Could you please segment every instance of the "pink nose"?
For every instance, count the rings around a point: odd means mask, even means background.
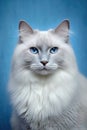
[[[48,62],[49,61],[41,61],[41,63],[45,66]]]

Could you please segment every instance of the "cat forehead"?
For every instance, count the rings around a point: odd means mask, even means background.
[[[36,42],[38,46],[46,45],[50,46],[52,43],[52,39],[50,39],[51,35],[50,37],[51,34],[49,32],[45,31],[40,31],[37,33],[37,37]]]
[[[46,31],[36,31],[35,34],[30,37],[28,37],[27,42],[29,45],[41,47],[45,46],[49,46],[47,47],[58,45],[58,43],[62,42],[61,41],[59,37],[57,37],[50,32],[50,30]]]

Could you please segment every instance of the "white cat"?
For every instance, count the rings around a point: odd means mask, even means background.
[[[87,81],[85,77],[84,77],[79,73],[74,54],[73,50],[69,42],[69,22],[68,20],[64,20],[57,28],[52,30],[44,31],[33,30],[26,22],[22,21],[20,22],[19,27],[19,41],[15,50],[12,62],[12,66],[9,84],[9,91],[11,96],[11,100],[13,107],[13,112],[11,120],[12,130],[87,130]]]

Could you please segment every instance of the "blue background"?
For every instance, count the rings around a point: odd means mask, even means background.
[[[9,120],[11,112],[11,107],[9,103],[9,100],[7,92],[7,86],[9,75],[10,68],[12,55],[18,39],[18,24],[21,19],[26,20],[33,28],[37,28],[43,30],[47,30],[47,29],[56,27],[62,20],[67,18],[70,20],[71,24],[71,31],[74,32],[71,36],[71,42],[75,52],[79,69],[86,77],[87,75],[87,4],[86,0],[1,0],[0,3],[0,130],[10,130]]]

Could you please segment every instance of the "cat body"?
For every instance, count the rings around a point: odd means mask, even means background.
[[[11,96],[11,100],[13,107],[13,112],[11,120],[12,130],[86,130],[87,126],[87,101],[86,97],[87,91],[87,81],[85,77],[84,77],[79,73],[74,54],[73,50],[69,42],[69,21],[65,20],[55,29],[54,30],[44,31],[33,30],[28,24],[23,21],[21,21],[19,25],[19,29],[20,33],[19,42],[15,50],[12,62],[12,67],[9,84],[9,91]]]

